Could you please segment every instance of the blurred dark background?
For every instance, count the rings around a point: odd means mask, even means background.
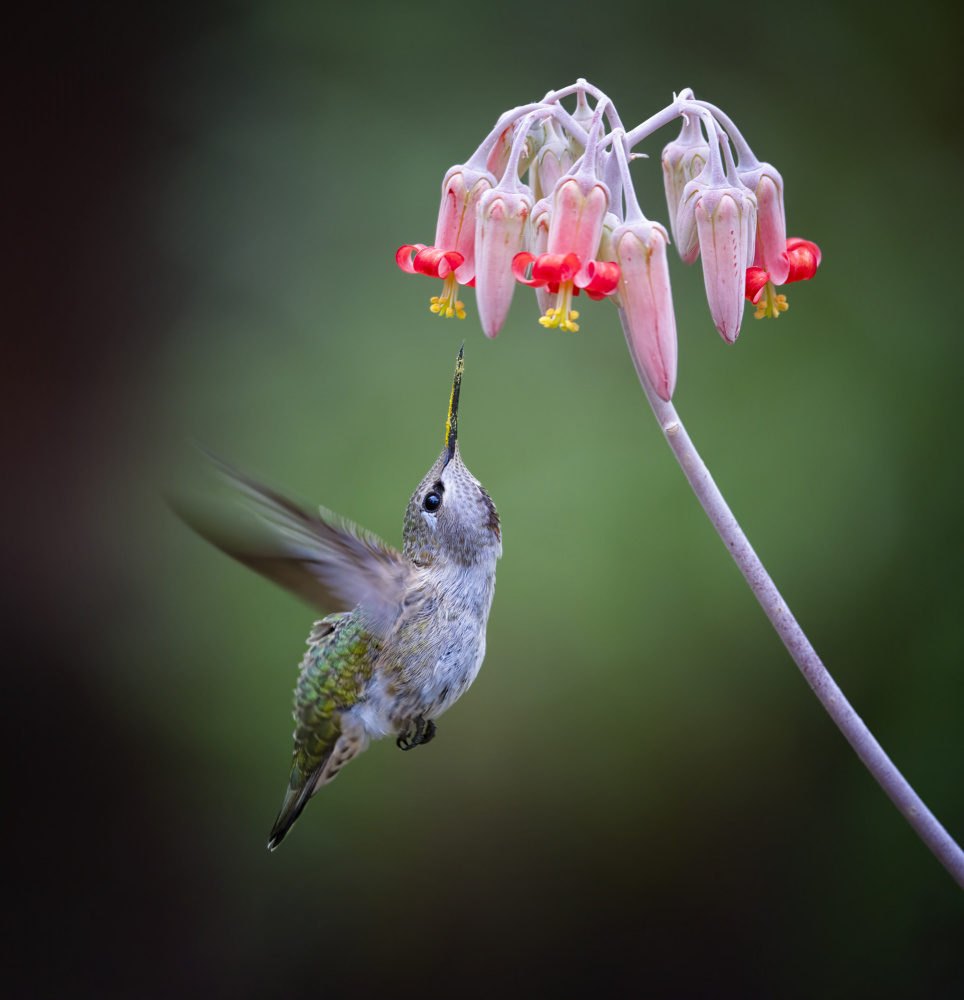
[[[884,20],[872,4],[737,8],[713,4],[460,5],[249,0],[245,3],[50,5],[13,27],[3,89],[4,158],[3,559],[7,983],[15,997],[335,996],[647,993],[667,997],[960,996],[963,897],[860,765],[803,683],[691,495],[647,408],[610,304],[585,305],[578,336],[542,331],[531,295],[520,292],[500,338],[484,340],[469,291],[466,322],[438,321],[426,308],[437,284],[400,273],[392,256],[402,242],[432,242],[442,173],[468,156],[502,111],[584,76],[609,92],[627,123],[641,121],[686,86],[724,108],[785,178],[790,232],[819,242],[825,259],[816,281],[787,288],[791,309],[777,322],[746,319],[738,345],[728,349],[710,324],[699,269],[672,262],[681,346],[677,407],[753,543],[853,704],[949,831],[964,837],[961,596],[960,62],[949,3],[918,2],[906,20]],[[180,478],[195,441],[400,543],[403,506],[440,447],[451,366],[463,337],[467,345],[460,434],[465,460],[498,502],[506,539],[484,668],[474,688],[441,722],[438,742],[410,756],[378,743],[312,804],[279,853],[264,850],[289,767],[290,693],[313,614],[194,538],[166,509],[162,492]],[[658,157],[675,126],[648,141],[634,169],[646,213],[666,222]]]

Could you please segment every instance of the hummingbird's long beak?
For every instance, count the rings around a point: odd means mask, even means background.
[[[457,416],[461,379],[463,371],[463,362],[464,344],[460,349],[457,360],[449,406],[446,427],[445,460],[443,467],[454,457],[457,443]]]

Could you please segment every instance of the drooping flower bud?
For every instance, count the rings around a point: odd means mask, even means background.
[[[673,237],[679,252],[683,255],[683,243],[677,228],[677,217],[682,196],[687,184],[699,176],[709,158],[709,146],[704,137],[698,116],[683,115],[684,123],[680,134],[677,139],[667,144],[662,153],[662,166],[667,204]],[[693,253],[692,244],[689,249],[692,259],[684,261],[691,264],[699,254],[698,242]]]
[[[519,161],[528,145],[533,120],[530,116],[515,124],[510,152],[502,178],[494,189],[484,193],[479,201],[479,212],[475,235],[476,297],[482,327],[488,337],[495,338],[507,316],[516,284],[512,265],[514,257],[525,250],[527,227],[534,200],[531,190],[519,180]]]
[[[530,179],[536,201],[552,195],[561,177],[569,172],[574,160],[569,144],[554,122],[550,119],[545,124],[546,139],[536,156],[531,170]]]
[[[722,190],[734,191],[740,198],[749,196],[748,210],[752,214],[743,230],[745,245],[742,258],[748,262],[752,261],[756,240],[756,199],[738,180],[731,186],[719,171],[711,169],[706,170],[689,182],[683,190],[676,219],[677,250],[684,264],[693,264],[700,255],[700,232],[696,210],[701,200],[708,195],[712,202]]]
[[[677,337],[667,257],[668,234],[661,224],[639,219],[620,225],[613,233],[616,261],[620,267],[619,292],[625,313],[631,351],[642,366],[651,384],[661,399],[670,401],[675,387],[677,371]]]
[[[696,214],[696,206],[709,187],[708,177],[705,171],[686,184],[680,199],[673,229],[673,233],[679,255],[685,264],[693,264],[700,255],[700,245]]]
[[[479,219],[476,230],[475,258],[476,262],[476,298],[481,324],[486,335],[492,339],[498,334],[507,316],[516,284],[512,266],[513,258],[524,249],[526,223],[533,208],[533,198],[527,191],[503,190],[501,186],[484,193],[479,203]]]
[[[702,255],[704,278],[709,308],[715,324],[722,337],[732,345],[737,338],[742,319],[749,238],[755,224],[756,207],[754,196],[742,188],[722,186],[711,188],[704,193],[696,205],[695,212]]]
[[[704,279],[710,311],[717,329],[728,343],[735,343],[742,319],[747,265],[751,264],[756,226],[756,198],[739,180],[726,136],[720,131],[715,131],[708,163],[699,176],[687,183],[680,201],[677,222],[680,255],[688,264],[702,253]],[[724,157],[727,168],[724,173]]]

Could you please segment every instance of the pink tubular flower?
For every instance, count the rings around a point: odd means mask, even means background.
[[[785,256],[786,228],[782,177],[776,169],[769,164],[755,162],[752,167],[744,168],[742,158],[738,173],[743,184],[756,195],[757,203],[757,226],[753,264],[768,271],[774,284],[779,285],[785,283],[790,263]]]
[[[783,255],[787,262],[787,275],[782,283],[774,281],[771,273],[759,266],[749,267],[746,272],[745,291],[745,298],[756,306],[755,318],[759,319],[768,315],[776,319],[782,311],[786,311],[788,307],[785,295],[776,293],[775,286],[803,280],[808,280],[814,276],[822,258],[821,251],[815,243],[798,238],[786,239],[786,249]]]
[[[677,371],[677,337],[669,275],[667,252],[668,236],[664,227],[659,224],[640,219],[622,224],[613,232],[616,259],[620,269],[619,289],[629,333],[630,348],[641,363],[650,382],[661,399],[669,402],[674,391]]]
[[[479,201],[482,195],[496,185],[495,177],[487,170],[479,170],[467,165],[456,165],[447,172],[444,179],[434,248],[419,244],[402,246],[396,254],[396,263],[407,273],[430,274],[444,279],[442,294],[431,298],[430,310],[440,316],[465,318],[464,305],[458,299],[459,284],[473,285],[475,276],[475,232]],[[412,249],[418,250],[415,261],[409,260]],[[454,253],[462,259],[454,264],[455,258],[444,255]],[[426,251],[435,251],[435,255],[422,256]]]
[[[563,177],[554,190],[552,215],[548,234],[547,253],[552,254],[574,252],[581,262],[581,268],[576,280],[582,288],[587,281],[587,269],[595,257],[600,244],[603,226],[610,199],[608,189],[601,181],[583,176]]]
[[[508,313],[516,283],[512,263],[524,244],[526,223],[532,208],[532,196],[495,189],[485,193],[480,201],[480,216],[476,231],[476,298],[481,324],[487,337],[494,338],[502,327]]]
[[[540,320],[542,326],[577,331],[578,312],[571,309],[571,298],[584,288],[591,298],[604,298],[616,290],[619,274],[618,265],[613,262],[601,262],[594,259],[599,247],[609,200],[609,191],[603,183],[587,170],[560,179],[555,189],[547,236],[546,252],[538,257],[530,253],[517,254],[513,262],[513,271],[519,281],[534,287],[548,286],[550,292],[556,295],[556,306],[547,308]],[[531,279],[524,276],[530,262],[533,266]]]
[[[601,298],[613,294],[618,283],[619,269],[617,263],[596,261],[610,198],[609,189],[597,175],[597,147],[601,126],[603,106],[600,102],[594,110],[586,148],[577,172],[560,177],[554,188],[544,252],[537,257],[529,252],[517,254],[513,261],[513,271],[518,281],[534,287],[546,286],[556,296],[555,305],[547,308],[540,320],[542,326],[577,331],[578,312],[571,309],[571,298],[584,288],[591,298]],[[585,103],[585,94],[579,97],[580,106]],[[525,275],[531,263],[531,279]]]
[[[450,169],[443,180],[442,195],[436,232],[435,247],[445,250],[455,250],[463,255],[465,261],[458,269],[456,277],[459,284],[469,284],[475,276],[474,247],[478,203],[482,195],[496,185],[495,177],[486,170],[477,170],[458,164]]]
[[[502,178],[494,189],[485,192],[479,200],[478,219],[475,232],[476,296],[481,324],[486,335],[492,339],[498,334],[508,313],[516,283],[513,268],[513,258],[524,249],[527,222],[533,207],[533,197],[529,188],[518,180],[519,157],[528,141],[527,135],[530,119],[525,119],[517,128],[511,151]]]

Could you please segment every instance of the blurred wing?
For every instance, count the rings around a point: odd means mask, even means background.
[[[317,516],[308,513],[297,504],[208,453],[211,462],[249,516],[245,519],[237,510],[220,503],[213,513],[204,513],[199,505],[173,500],[174,510],[187,524],[222,551],[299,596],[309,604],[325,612],[350,610],[360,605],[366,610],[366,627],[383,636],[395,618],[412,569],[399,553],[373,535],[321,507]]]

